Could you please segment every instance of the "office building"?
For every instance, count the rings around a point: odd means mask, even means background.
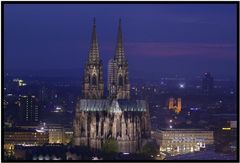
[[[208,95],[212,94],[213,88],[213,83],[214,85],[213,81],[214,83],[212,75],[208,72],[206,74],[205,72],[202,80],[202,88],[203,94]]]
[[[196,129],[161,129],[163,130],[154,131],[150,134],[152,134],[152,138],[156,139],[158,143],[160,151],[161,152],[169,153],[170,155],[174,155],[187,153],[192,152],[199,151],[208,147],[211,147],[214,143],[214,138],[213,131],[207,131]]]
[[[4,134],[4,144],[22,145],[25,146],[38,146],[43,145],[47,143],[48,143],[48,138],[49,136],[47,132],[39,132],[34,129],[30,129],[14,128],[8,128],[10,129],[5,129]]]
[[[20,105],[21,119],[23,123],[29,124],[33,124],[39,122],[39,107],[36,97],[32,95],[28,95],[24,96],[21,96],[20,99]]]

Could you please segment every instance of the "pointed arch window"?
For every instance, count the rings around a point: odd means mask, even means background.
[[[123,82],[128,83],[127,80],[128,82],[127,78],[128,80],[127,76],[126,74],[124,79],[125,81]]]
[[[121,74],[118,79],[118,84],[119,86],[123,86],[123,78]]]
[[[96,75],[93,75],[92,80],[92,85],[97,85],[97,82]]]

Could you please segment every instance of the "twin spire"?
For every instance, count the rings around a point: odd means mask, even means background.
[[[119,64],[120,61],[120,63],[125,60],[124,51],[123,45],[122,30],[121,23],[121,19],[119,19],[118,33],[117,36],[117,43],[116,50],[114,58]]]
[[[100,61],[99,52],[97,37],[96,30],[96,20],[94,16],[93,23],[92,37],[91,42],[90,49],[88,58],[89,62],[94,63],[96,63]],[[122,30],[121,23],[121,19],[119,19],[118,31],[117,38],[117,44],[116,46],[114,59],[119,63],[120,63],[125,60],[124,50],[123,45]]]
[[[97,39],[96,28],[96,20],[94,16],[93,25],[92,36],[90,48],[89,54],[89,58],[88,58],[90,62],[99,62],[99,52]]]
[[[119,21],[116,46],[114,58],[109,61],[108,70],[108,89],[110,98],[125,99],[130,99],[130,85],[128,75],[128,67],[127,60],[125,59],[122,34],[121,19]],[[83,98],[98,99],[103,98],[104,92],[103,68],[103,65],[99,53],[99,48],[97,39],[96,28],[96,19],[94,18],[93,22],[93,26],[91,42],[88,58],[84,73],[83,92]]]

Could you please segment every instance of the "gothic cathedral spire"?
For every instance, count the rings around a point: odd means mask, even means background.
[[[123,45],[122,30],[121,23],[121,19],[119,19],[118,32],[117,37],[117,41],[116,50],[114,58],[117,62],[121,63],[121,62],[125,61],[124,50]]]
[[[90,48],[87,62],[85,66],[84,75],[83,88],[83,98],[92,99],[98,99],[103,98],[104,84],[103,77],[102,62],[100,58],[98,46],[96,30],[96,21],[94,17],[93,25],[92,36]]]
[[[130,86],[128,74],[128,65],[127,61],[125,57],[123,45],[122,30],[121,23],[121,19],[119,19],[118,31],[117,38],[117,42],[116,49],[115,53],[114,58],[109,61],[108,74],[108,84],[109,96],[110,98],[123,99],[129,99],[130,97]]]
[[[99,62],[99,52],[97,39],[96,28],[96,20],[94,17],[93,24],[92,36],[91,43],[89,52],[88,61],[88,62],[92,63]]]

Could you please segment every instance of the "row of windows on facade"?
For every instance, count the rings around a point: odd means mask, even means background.
[[[21,135],[22,138],[22,136],[25,137],[23,136],[27,137],[31,135],[45,136],[47,134],[45,133],[40,133],[42,132],[37,133],[33,132],[28,133],[24,132],[13,132],[15,133],[10,133],[12,135],[8,135],[9,133],[7,134],[6,132],[6,137],[14,137],[16,135]]]
[[[198,139],[197,141],[192,139],[193,140],[170,140],[166,141],[166,140],[163,142],[168,143],[197,143],[202,142],[207,140],[199,141]]]
[[[196,137],[200,137],[204,136],[207,137],[211,137],[211,134],[210,136],[207,132],[206,134],[164,134],[164,136],[169,137],[169,136],[174,137],[188,136],[189,138],[189,136]]]
[[[29,115],[33,115],[31,111],[31,113],[27,112],[26,111],[26,116]],[[37,117],[38,113],[38,112],[34,112],[34,113]]]
[[[29,105],[26,105],[26,107],[27,109]],[[35,108],[37,108],[39,107],[35,105]],[[30,108],[32,108],[32,105],[30,105]]]

